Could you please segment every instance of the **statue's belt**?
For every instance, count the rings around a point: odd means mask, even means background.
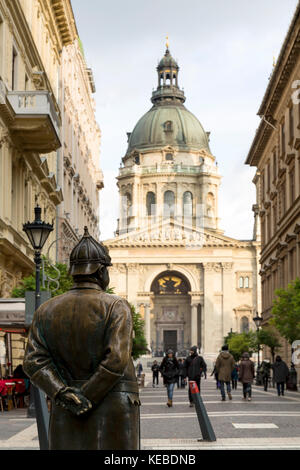
[[[133,381],[119,381],[110,391],[109,389],[109,393],[114,392],[118,392],[139,393],[138,384],[137,382]],[[74,381],[70,381],[70,386],[80,388],[88,381],[84,380],[72,380]]]

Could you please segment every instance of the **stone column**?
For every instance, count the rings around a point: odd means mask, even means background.
[[[191,306],[191,346],[197,345],[198,343],[198,333],[197,314],[197,310],[198,304],[194,303]]]
[[[151,332],[150,313],[150,304],[144,304],[144,310],[145,328],[145,334],[148,347],[149,348],[151,348]]]

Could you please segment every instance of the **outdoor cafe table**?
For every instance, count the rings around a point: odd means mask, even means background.
[[[25,392],[26,388],[24,379],[17,378],[13,378],[11,379],[4,379],[0,380],[0,393],[2,397],[7,396],[8,406],[8,410],[11,410],[13,407],[13,393],[17,394],[21,394]]]

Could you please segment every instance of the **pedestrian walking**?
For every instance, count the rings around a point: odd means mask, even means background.
[[[205,379],[207,379],[207,367],[206,363],[205,363],[201,376],[204,376]]]
[[[155,381],[157,386],[159,385],[159,365],[155,359],[151,368],[153,376],[153,387],[155,387]]]
[[[185,378],[187,378],[191,381],[195,381],[197,384],[200,393],[201,374],[206,367],[206,364],[202,356],[198,355],[197,350],[197,346],[190,347],[190,355],[185,359],[184,366],[184,370]],[[189,397],[190,407],[194,406],[194,404],[190,389],[188,386],[188,391]]]
[[[218,378],[220,385],[220,389],[221,393],[222,401],[226,401],[225,392],[225,385],[226,383],[227,393],[229,400],[232,400],[231,387],[231,375],[235,365],[234,357],[229,353],[228,349],[228,345],[224,345],[221,352],[218,357],[216,361],[216,369],[218,374]]]
[[[287,379],[289,374],[289,370],[287,364],[283,361],[279,355],[277,355],[274,363],[272,366],[273,371],[274,375],[274,379],[276,383],[278,396],[280,396],[280,395],[284,396],[284,385]]]
[[[173,350],[169,349],[161,364],[159,369],[163,376],[163,382],[167,389],[167,393],[168,399],[167,406],[172,408],[173,404],[173,395],[175,383],[177,382],[177,378],[179,373],[179,367],[178,362],[174,354]]]
[[[252,392],[252,384],[254,377],[255,373],[254,372],[254,364],[250,359],[249,353],[245,352],[244,352],[241,359],[239,371],[239,378],[243,385],[243,401],[247,400],[247,394],[248,396],[248,401],[251,401],[252,397],[251,398]]]
[[[185,380],[184,365],[183,360],[180,358],[178,361],[179,367],[179,371],[178,380],[179,388],[185,388]]]
[[[218,379],[218,374],[216,369],[216,365],[214,363],[214,367],[212,372],[211,375],[212,376],[214,375],[216,382],[216,389],[219,389],[220,387],[220,385]]]
[[[236,363],[232,372],[231,378],[232,384],[232,389],[235,390],[237,389],[238,375],[238,366]]]
[[[137,377],[139,377],[140,379],[143,369],[141,362],[140,361],[137,365],[136,369],[137,371]]]
[[[270,376],[270,372],[271,366],[270,361],[264,360],[263,360],[259,369],[260,376],[261,376],[264,388],[264,392],[268,390],[268,385]]]

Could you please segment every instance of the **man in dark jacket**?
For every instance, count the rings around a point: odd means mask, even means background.
[[[153,375],[153,387],[155,387],[155,381],[158,387],[159,381],[159,365],[155,359],[151,368]]]
[[[206,370],[206,364],[202,356],[199,356],[197,352],[197,346],[190,347],[190,354],[185,360],[184,366],[185,376],[191,381],[196,381],[200,393],[200,387],[201,375],[204,370]],[[190,387],[188,387],[189,399],[190,403],[190,407],[194,406],[193,399],[191,394]]]
[[[241,359],[239,370],[239,378],[243,385],[243,399],[246,400],[248,395],[248,401],[251,401],[252,397],[251,398],[252,392],[252,384],[254,377],[255,373],[254,368],[254,364],[250,359],[249,353],[248,352],[244,352]]]
[[[86,226],[84,236],[72,251],[70,259],[70,273],[74,279],[74,286],[66,293],[53,298],[41,305],[34,315],[24,359],[24,371],[30,378],[32,383],[43,390],[52,400],[49,430],[49,450],[139,450],[139,402],[138,387],[132,357],[133,324],[130,305],[122,298],[105,292],[109,282],[107,266],[111,265],[107,249],[90,236]]]
[[[289,374],[289,370],[287,364],[283,361],[279,355],[277,356],[276,357],[275,362],[272,366],[274,375],[274,380],[276,383],[278,396],[282,395],[283,397],[284,393],[284,385],[286,381]]]
[[[222,401],[226,401],[225,392],[225,382],[226,384],[228,397],[231,401],[232,399],[230,381],[231,383],[231,375],[233,370],[235,366],[235,362],[233,357],[228,351],[228,345],[223,345],[222,350],[218,357],[216,361],[216,370],[218,374],[218,381],[219,379]]]

